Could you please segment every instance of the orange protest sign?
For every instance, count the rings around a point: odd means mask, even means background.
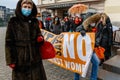
[[[74,72],[81,74],[82,77],[85,77],[87,72],[88,67],[90,62],[91,57],[93,52],[95,40],[95,34],[93,33],[87,33],[86,36],[83,37],[79,32],[75,32],[69,33],[71,32],[61,33],[60,35],[56,35],[47,31],[43,30],[42,29],[42,33],[44,36],[45,40],[49,41],[53,44],[55,49],[56,49],[57,53],[56,57],[52,59],[49,59],[49,61],[61,67]]]

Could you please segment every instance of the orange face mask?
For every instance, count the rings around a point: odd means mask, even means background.
[[[75,24],[79,24],[80,22],[79,18],[76,18],[75,20]]]

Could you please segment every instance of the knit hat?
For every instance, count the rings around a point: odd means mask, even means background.
[[[22,0],[22,1],[21,5],[25,3],[30,3],[33,7],[33,1],[31,0]]]

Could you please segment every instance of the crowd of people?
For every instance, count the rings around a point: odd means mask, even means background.
[[[53,17],[55,18],[49,18],[51,17],[46,18],[44,23],[41,19],[39,14],[38,16],[37,14],[37,10],[36,6],[32,0],[19,0],[15,11],[16,16],[11,18],[8,24],[5,41],[6,61],[7,65],[11,68],[12,68],[12,80],[47,80],[42,62],[41,56],[40,54],[39,47],[44,43],[44,39],[39,28],[44,29],[57,35],[63,32],[80,32],[83,37],[86,35],[86,32],[93,32],[96,34],[95,39],[95,47],[102,46],[105,50],[104,55],[105,53],[105,59],[99,59],[95,52],[94,50],[93,53],[91,60],[92,64],[92,66],[91,75],[90,80],[97,80],[97,76],[99,67],[104,61],[109,59],[111,55],[112,35],[113,34],[112,29],[112,25],[109,16],[108,16],[104,13],[94,13],[96,14],[87,13],[84,17],[81,15],[73,17],[66,16],[62,19],[58,16]],[[74,80],[80,80],[80,75],[76,73],[75,72]],[[36,17],[37,15],[37,19]]]
[[[105,60],[108,60],[111,55],[111,48],[110,48],[112,44],[113,35],[113,31],[111,22],[109,16],[108,16],[104,13],[98,13],[90,14],[92,13],[87,13],[86,16],[86,17],[79,16],[71,17],[66,16],[62,19],[61,20],[58,16],[54,16],[56,17],[50,19],[49,22],[47,20],[47,24],[49,24],[49,26],[43,25],[45,27],[42,29],[45,29],[55,34],[59,34],[63,32],[82,32],[80,33],[84,36],[86,32],[95,32],[96,36],[96,42],[95,46],[101,46],[105,48]],[[89,16],[87,15],[89,14]],[[46,25],[46,22],[45,23]]]
[[[100,46],[104,48],[105,49],[104,56],[105,54],[105,58],[103,59],[99,59],[95,52],[96,51],[93,51],[93,55],[92,56],[91,61],[93,65],[92,66],[91,76],[90,80],[97,80],[97,76],[99,67],[100,66],[102,65],[104,61],[109,59],[111,55],[111,50],[113,35],[112,26],[109,16],[108,16],[104,13],[98,13],[90,14],[92,13],[87,13],[85,17],[85,14],[83,18],[83,16],[79,16],[71,17],[66,16],[62,19],[61,19],[57,16],[56,15],[53,19],[51,18],[48,22],[47,20],[47,23],[48,24],[49,21],[49,27],[48,25],[47,26],[47,28],[45,24],[44,27],[45,25],[44,29],[48,30],[48,31],[53,33],[55,34],[59,34],[63,32],[80,32],[82,36],[85,36],[86,34],[86,32],[94,32],[96,36],[95,37],[95,47],[99,47]],[[77,73],[75,73],[74,76],[74,80],[78,80],[80,79],[80,75]]]
[[[44,29],[46,29],[48,31],[52,32],[56,34],[60,34],[62,32],[70,32],[74,31],[75,32],[76,31],[76,27],[77,27],[82,24],[83,20],[83,19],[77,16],[75,17],[71,17],[65,16],[63,19],[57,16],[54,17],[48,20],[46,17],[44,24]]]

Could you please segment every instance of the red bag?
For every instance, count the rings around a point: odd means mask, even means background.
[[[40,48],[41,58],[44,59],[50,59],[55,57],[56,53],[56,52],[53,46],[50,42],[46,41],[45,40],[43,44]]]
[[[99,59],[104,59],[105,56],[104,55],[105,49],[103,47],[99,46],[100,47],[95,47],[95,49],[94,50]]]

